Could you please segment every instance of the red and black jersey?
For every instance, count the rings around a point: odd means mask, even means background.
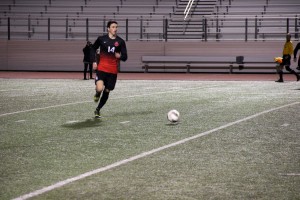
[[[127,52],[126,45],[124,40],[117,36],[116,37],[115,39],[111,39],[108,35],[108,34],[103,36],[99,36],[93,45],[93,54],[95,55],[95,50],[99,48],[100,46],[100,62],[99,62],[97,70],[102,71],[109,73],[116,74],[118,73],[118,69],[119,59],[116,58],[115,55],[116,52],[121,54],[121,56],[120,60],[125,61],[127,60]],[[94,56],[93,61],[96,62],[96,60]]]

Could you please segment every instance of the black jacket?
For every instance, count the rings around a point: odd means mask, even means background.
[[[83,62],[87,62],[90,63],[91,62],[90,55],[91,50],[91,46],[86,45],[83,49],[84,56],[83,61]]]

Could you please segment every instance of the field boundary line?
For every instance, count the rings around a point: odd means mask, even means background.
[[[149,96],[157,94],[163,94],[175,92],[185,91],[197,89],[203,89],[207,88],[218,87],[217,85],[213,86],[207,86],[191,88],[186,88],[169,91],[149,93],[145,94],[135,95],[121,97],[111,98],[111,100],[120,99],[132,98],[137,97]],[[39,108],[35,108],[21,111],[17,111],[9,113],[6,113],[0,114],[0,117],[16,114],[28,112],[41,110],[45,110],[45,109],[61,107],[66,106],[80,104],[87,103],[91,103],[94,101],[90,100],[92,101],[86,101],[69,103],[56,105],[44,107]]]
[[[62,106],[74,105],[84,103],[93,102],[91,101],[83,101],[81,102],[77,102],[62,104],[50,106],[38,108],[30,109],[21,111],[17,111],[9,113],[0,114],[0,117],[16,114],[18,114],[28,112],[34,111],[43,110],[51,108],[64,107]]]
[[[50,191],[64,186],[68,184],[85,178],[117,167],[128,163],[148,156],[153,154],[164,150],[190,141],[201,137],[212,133],[226,128],[257,117],[268,113],[288,107],[295,105],[300,104],[300,102],[296,102],[292,103],[281,106],[260,112],[250,116],[229,123],[208,131],[204,132],[198,134],[178,141],[146,152],[143,152],[135,156],[122,160],[106,166],[99,168],[71,178],[58,182],[54,184],[35,191],[29,193],[21,196],[14,199],[12,200],[25,200],[29,198],[37,196]]]

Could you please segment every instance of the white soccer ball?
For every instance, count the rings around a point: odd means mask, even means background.
[[[175,123],[179,121],[180,113],[176,110],[172,109],[174,110],[170,110],[167,115],[167,118],[170,122]]]

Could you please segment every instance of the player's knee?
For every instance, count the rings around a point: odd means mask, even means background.
[[[100,93],[102,92],[104,88],[99,86],[96,86],[96,91]]]
[[[96,88],[96,92],[99,93],[101,93],[103,90]]]

